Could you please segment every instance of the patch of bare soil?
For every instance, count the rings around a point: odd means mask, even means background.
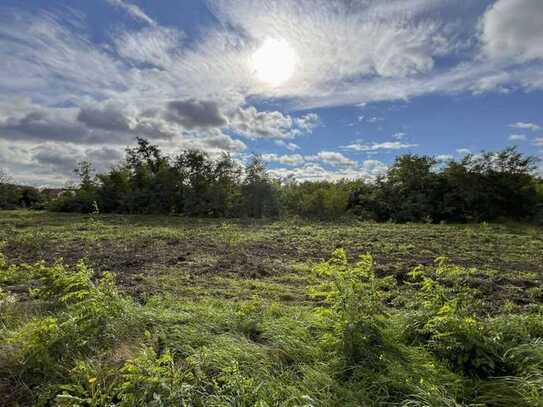
[[[85,240],[76,238],[62,241],[45,239],[38,242],[8,241],[3,251],[10,261],[32,263],[43,260],[50,263],[62,258],[65,263],[71,265],[83,258],[99,274],[109,270],[116,273],[120,286],[127,291],[137,293],[141,274],[151,275],[154,271],[166,268],[181,268],[192,275],[228,274],[246,278],[264,278],[284,272],[292,261],[315,262],[328,258],[336,247],[345,247],[352,261],[361,253],[371,252],[374,257],[376,270],[379,275],[393,275],[401,285],[407,278],[407,274],[416,264],[432,265],[436,256],[431,253],[420,254],[379,250],[372,246],[372,241],[344,241],[340,238],[323,241],[309,239],[298,245],[285,235],[275,239],[249,240],[230,246],[216,239],[212,239],[204,235],[195,234],[187,238],[167,238],[143,236],[131,239]],[[464,258],[452,255],[450,259],[452,263],[468,267],[493,268],[506,272],[515,271],[541,271],[538,264],[523,262],[509,263],[503,259]],[[491,281],[483,279],[473,282],[486,292],[490,291],[506,297],[512,292],[519,297],[528,288],[518,281]]]

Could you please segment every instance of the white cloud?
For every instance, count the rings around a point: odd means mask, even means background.
[[[505,94],[510,92],[511,90],[509,86],[512,81],[512,78],[510,74],[506,72],[501,72],[497,73],[490,73],[479,78],[474,80],[474,84],[468,88],[475,94],[482,94],[486,92],[495,91]]]
[[[462,155],[466,155],[471,154],[471,150],[466,148],[461,148],[456,150],[458,154]]]
[[[320,124],[320,120],[319,116],[315,113],[309,113],[307,114],[295,119],[295,122],[298,127],[303,130],[310,133],[312,130]]]
[[[353,180],[362,178],[369,181],[374,180],[379,176],[384,175],[387,169],[385,164],[377,160],[365,160],[360,166],[352,167],[343,167],[327,169],[315,162],[310,162],[295,168],[279,168],[271,169],[270,173],[275,176],[282,179],[291,178],[301,182],[306,181],[318,181],[322,180],[333,181],[337,181],[343,179],[348,179]]]
[[[83,32],[84,28],[83,22],[76,16],[68,16],[68,22],[59,17],[48,14],[42,15],[33,15],[0,10],[0,35],[3,39],[0,45],[0,86],[8,92],[23,96],[30,96],[37,102],[60,105],[65,104],[81,103],[85,96],[95,98],[107,99],[113,94],[128,88],[126,67],[101,47],[92,44]]]
[[[533,143],[534,145],[539,147],[543,147],[543,137],[539,137],[535,139]]]
[[[123,0],[105,0],[111,5],[122,9],[135,19],[146,23],[151,25],[155,25],[157,23],[153,19],[148,16],[142,9],[135,5],[129,3]]]
[[[88,28],[82,20],[72,16],[57,18],[47,15],[17,13],[0,16],[0,33],[7,39],[0,48],[2,76],[0,84],[18,94],[37,93],[50,104],[79,103],[83,96],[97,100],[117,99],[143,108],[146,104],[159,105],[169,100],[215,100],[227,114],[246,104],[246,97],[285,98],[289,106],[302,107],[333,106],[343,104],[362,105],[367,102],[404,99],[431,93],[451,93],[469,90],[477,92],[517,86],[529,89],[543,89],[543,74],[537,66],[513,67],[503,74],[504,66],[478,60],[464,62],[450,68],[434,67],[436,58],[458,52],[457,35],[475,33],[475,27],[458,29],[441,17],[450,8],[459,14],[464,10],[453,2],[418,0],[384,2],[331,2],[323,0],[279,1],[211,0],[211,8],[223,24],[207,30],[199,42],[185,45],[183,32],[155,24],[137,31],[116,31],[112,38],[113,46],[93,44],[87,37]],[[304,64],[285,85],[272,88],[258,81],[248,62],[253,53],[267,37],[281,37],[295,49]],[[127,1],[111,0],[119,7],[135,10]]]
[[[440,154],[442,155],[438,155],[435,157],[437,161],[444,162],[449,161],[454,159],[454,157],[452,155],[448,154]]]
[[[540,130],[541,128],[540,126],[534,123],[526,122],[519,122],[511,124],[510,123],[509,127],[519,129],[525,129],[529,130],[534,131]]]
[[[356,143],[344,146],[341,148],[357,151],[366,151],[389,150],[395,150],[411,148],[417,147],[419,145],[415,144],[403,143],[399,141],[395,141],[391,142],[387,142],[366,144]]]
[[[321,161],[330,165],[344,167],[355,167],[357,163],[342,154],[342,153],[330,151],[321,151],[315,156],[309,156],[305,158],[309,161],[316,160]]]
[[[300,0],[295,3],[288,0],[273,1],[264,0],[250,1],[229,1],[220,0],[212,2],[217,19],[240,27],[258,41],[279,35],[291,45],[304,63],[298,74],[307,83],[324,83],[341,78],[353,78],[363,75],[378,75],[388,77],[402,77],[428,71],[433,67],[436,50],[432,40],[439,29],[435,23],[426,19],[415,20],[415,14],[429,10],[430,2],[410,1],[403,5],[398,2],[388,5],[380,5],[376,3],[331,2],[323,0]],[[293,84],[305,87],[294,78],[289,87]]]
[[[246,149],[246,144],[223,133],[221,127],[226,126],[227,122],[212,106],[209,110],[206,104],[195,104],[188,102],[176,107],[176,113],[184,120],[168,121],[161,116],[161,111],[142,112],[132,111],[111,103],[101,104],[90,104],[81,108],[40,108],[28,101],[16,101],[0,120],[0,145],[6,152],[0,155],[0,159],[20,182],[26,181],[37,185],[46,184],[59,186],[72,177],[72,171],[79,160],[91,160],[101,172],[112,165],[112,151],[123,151],[124,147],[134,143],[137,136],[147,137],[171,154],[187,148],[199,149],[215,155],[221,152],[240,153]],[[115,159],[121,158],[117,153]]]
[[[527,140],[527,136],[523,134],[511,134],[508,138],[508,140],[513,141],[523,141]]]
[[[300,149],[300,146],[292,142],[286,142],[283,140],[275,140],[275,144],[285,148],[290,151],[295,151]]]
[[[490,57],[500,59],[508,59],[518,62],[523,62],[543,58],[543,13],[543,2],[539,0],[497,0],[488,10],[482,19],[482,39],[485,51]]]
[[[299,154],[288,154],[284,155],[270,154],[263,154],[262,157],[264,161],[281,163],[287,165],[298,165],[302,164],[306,161],[303,156]]]
[[[365,122],[373,124],[380,122],[384,120],[384,118],[376,116],[359,115],[357,119],[359,123],[360,122]]]
[[[261,138],[284,139],[292,138],[290,131],[293,125],[293,119],[288,115],[284,115],[280,112],[276,111],[272,112],[259,112],[255,107],[251,106],[246,108],[239,108],[230,118],[230,126],[237,131],[249,138]]]
[[[144,63],[165,69],[172,68],[178,52],[182,44],[183,34],[175,29],[166,28],[155,26],[136,31],[121,32],[112,38],[118,54],[123,58],[134,63]]]
[[[288,154],[284,155],[270,154],[263,154],[262,157],[265,161],[271,162],[275,162],[287,165],[298,166],[307,162],[321,162],[336,167],[356,167],[357,163],[340,153],[331,151],[321,151],[315,155],[311,155],[303,156],[299,154]]]
[[[125,150],[119,146],[88,147],[78,144],[51,141],[43,143],[36,143],[27,141],[17,144],[10,143],[0,140],[0,160],[11,172],[15,182],[40,186],[51,186],[58,187],[63,185],[68,181],[75,179],[74,169],[79,161],[91,161],[98,172],[104,171],[120,161]]]
[[[264,138],[280,140],[292,139],[302,135],[311,133],[314,127],[318,126],[319,120],[318,115],[312,113],[293,119],[290,115],[286,115],[278,111],[258,111],[253,105],[246,108],[239,108],[229,117],[229,125],[231,129],[251,139],[255,139]]]
[[[211,131],[206,135],[202,137],[194,137],[191,141],[187,140],[184,147],[186,148],[197,149],[209,152],[221,152],[240,153],[246,150],[246,146],[242,141],[234,139],[218,130],[215,129]]]

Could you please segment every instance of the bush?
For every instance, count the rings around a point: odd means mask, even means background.
[[[452,265],[442,257],[432,266],[413,268],[408,285],[399,287],[392,278],[377,275],[371,255],[363,255],[351,264],[345,250],[337,249],[329,260],[320,262],[312,270],[320,283],[309,290],[313,305],[272,304],[257,297],[247,300],[179,300],[168,296],[152,297],[140,305],[118,291],[112,274],[105,273],[98,278],[81,261],[71,268],[63,264],[11,265],[0,254],[0,405],[164,406],[173,405],[215,406],[300,406],[387,405],[418,406],[507,405],[540,406],[543,371],[543,320],[540,307],[518,314],[498,311],[490,317],[481,307],[485,294],[470,285],[477,270]],[[394,307],[397,296],[404,298],[406,309]]]
[[[92,213],[98,208],[99,212],[181,214],[193,217],[273,218],[284,215],[326,220],[355,215],[364,220],[403,222],[478,222],[508,219],[519,221],[537,221],[542,215],[541,181],[533,175],[536,158],[523,155],[513,148],[494,153],[485,153],[440,165],[433,157],[408,154],[399,156],[385,174],[372,183],[356,180],[301,182],[288,178],[282,182],[273,178],[267,170],[262,157],[254,156],[244,167],[227,154],[213,160],[207,153],[188,149],[173,157],[164,156],[158,147],[139,137],[137,147],[127,148],[125,160],[106,173],[95,176],[91,164],[83,161],[75,171],[80,179],[79,187],[70,189],[46,207],[53,211]],[[0,183],[0,208],[21,206],[23,202],[35,200],[28,193],[22,199],[9,185]],[[37,200],[34,206],[43,208],[43,202]]]
[[[3,362],[0,377],[0,382],[16,377],[28,388],[39,388],[45,398],[57,386],[70,378],[70,372],[80,360],[97,353],[106,351],[129,336],[134,315],[132,302],[122,297],[117,293],[114,283],[113,275],[106,273],[99,279],[93,280],[91,271],[81,261],[73,270],[59,263],[50,266],[40,263],[34,265],[10,266],[3,259],[0,263],[0,283],[8,288],[14,283],[26,285],[30,288],[30,297],[26,300],[14,296],[15,300],[32,301],[39,312],[19,315],[17,311],[17,302],[0,305],[8,324],[0,342],[0,349],[10,349],[9,355]],[[17,376],[11,376],[15,371]]]
[[[360,182],[349,181],[330,182],[325,181],[317,182],[290,183],[283,187],[282,194],[284,209],[288,215],[301,216],[307,218],[324,219],[328,220],[341,218],[347,214],[349,200],[351,195],[358,187]]]
[[[399,156],[383,178],[379,179],[373,187],[363,186],[353,194],[349,205],[354,211],[380,221],[411,222],[478,222],[504,219],[529,220],[536,214],[538,205],[536,186],[536,179],[533,174],[536,159],[530,156],[525,157],[514,148],[509,148],[495,153],[483,153],[477,156],[469,155],[460,161],[450,161],[444,168],[436,167],[436,161],[430,156],[405,155]]]
[[[360,256],[359,260],[353,266],[348,263],[345,249],[337,249],[329,260],[315,267],[314,272],[329,279],[319,287],[311,290],[310,294],[316,298],[320,298],[330,307],[320,308],[316,311],[333,330],[327,338],[338,348],[348,370],[360,364],[378,369],[383,358],[382,352],[386,351],[388,346],[383,335],[384,324],[386,316],[382,301],[384,294],[381,289],[390,284],[392,280],[388,279],[379,279],[375,276],[372,257],[368,255]]]

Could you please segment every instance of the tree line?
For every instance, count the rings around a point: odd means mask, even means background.
[[[536,158],[520,154],[514,147],[498,152],[466,156],[462,159],[441,163],[431,156],[407,154],[399,156],[384,175],[373,182],[358,180],[299,182],[291,179],[279,180],[270,176],[262,159],[256,155],[244,166],[225,154],[213,159],[203,151],[187,150],[173,157],[165,156],[158,147],[140,137],[135,147],[127,148],[125,159],[107,172],[95,176],[90,162],[82,162],[75,171],[80,179],[80,183],[58,196],[54,194],[36,199],[37,207],[63,212],[146,213],[179,214],[190,217],[263,218],[290,216],[323,219],[336,219],[347,216],[354,216],[366,220],[404,222],[476,222],[506,219],[530,221],[543,221],[543,181],[534,175]],[[8,184],[0,182],[0,208],[13,207],[16,200]]]
[[[497,152],[488,152],[476,155],[471,154],[458,161],[452,160],[440,166],[435,158],[410,154],[399,156],[383,178],[378,179],[374,185],[362,185],[351,197],[349,207],[361,216],[372,218],[378,221],[415,222],[425,221],[438,222],[478,222],[510,219],[515,220],[543,220],[543,181],[534,175],[537,159],[531,156],[524,156],[513,147]]]
[[[7,173],[0,168],[0,209],[17,209],[21,208],[38,209],[45,209],[48,203],[58,196],[58,194],[62,192],[62,189],[48,188],[41,189],[30,186],[16,184],[7,174]]]

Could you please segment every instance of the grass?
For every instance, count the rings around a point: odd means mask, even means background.
[[[263,406],[483,406],[543,406],[543,228],[517,224],[447,225],[403,225],[354,222],[322,223],[294,220],[271,222],[184,219],[180,217],[52,214],[44,212],[0,211],[0,239],[3,243],[0,278],[0,405],[61,405],[102,406],[110,405]]]

